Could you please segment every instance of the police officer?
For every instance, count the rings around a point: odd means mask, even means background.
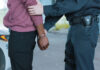
[[[29,6],[28,8],[29,8],[28,10],[31,16],[32,15],[39,15],[44,13],[46,17],[46,20],[45,25],[50,25],[49,27],[50,27],[55,24],[53,23],[56,22],[61,16],[65,14],[65,15],[70,23],[71,26],[69,31],[66,45],[65,56],[65,70],[94,70],[94,66],[93,62],[94,58],[95,48],[96,47],[99,33],[99,29],[98,24],[99,23],[98,18],[98,14],[100,14],[100,0],[57,0],[55,4],[53,5],[44,6],[43,8],[42,4],[38,1],[37,0],[37,5],[33,6]],[[48,29],[50,28],[48,28],[46,28]]]

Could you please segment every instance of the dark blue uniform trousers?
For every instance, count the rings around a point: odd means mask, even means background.
[[[98,24],[97,17],[92,17],[90,23],[92,24],[88,26],[84,26],[84,25],[80,23],[80,24],[73,25],[71,26],[69,31],[66,45],[65,50],[66,48],[65,53],[65,70],[94,70],[94,65],[93,63],[95,51],[95,46],[96,48],[98,38],[99,30]],[[84,23],[83,21],[82,23]]]

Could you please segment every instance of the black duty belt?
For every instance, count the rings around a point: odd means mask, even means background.
[[[83,24],[81,25],[88,26],[92,24],[91,22],[94,20],[98,22],[99,22],[99,18],[98,15],[93,16],[91,15],[92,16],[88,16],[76,17],[72,18],[69,22],[70,22],[70,25]]]

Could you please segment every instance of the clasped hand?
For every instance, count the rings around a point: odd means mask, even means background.
[[[38,40],[38,45],[41,50],[46,50],[48,48],[49,44],[48,38],[45,36],[41,37],[39,37]]]

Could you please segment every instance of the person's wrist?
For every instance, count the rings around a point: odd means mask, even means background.
[[[40,39],[46,37],[46,34],[44,33],[40,35],[39,34],[38,39]]]

